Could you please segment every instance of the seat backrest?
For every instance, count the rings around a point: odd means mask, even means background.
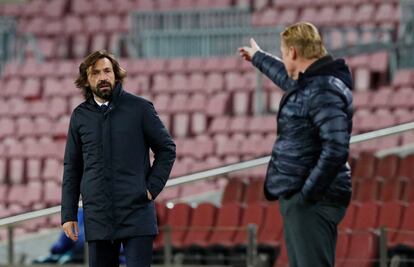
[[[234,202],[242,202],[244,195],[245,187],[245,183],[242,181],[238,179],[231,179],[226,186],[223,195],[221,203],[224,204]]]
[[[265,219],[262,227],[258,237],[258,244],[263,243],[271,241],[278,241],[282,239],[283,227],[282,215],[281,217],[279,202],[273,202],[267,206],[266,210]]]
[[[353,228],[353,229],[362,230],[367,230],[373,228],[377,228],[378,224],[379,214],[379,209],[380,205],[378,203],[374,202],[365,202],[364,204],[363,202],[359,208],[359,211],[363,211],[357,213],[355,224]]]
[[[187,236],[185,237],[184,244],[188,244],[199,241],[206,241],[209,236],[210,236],[212,229],[216,222],[217,207],[210,203],[201,203],[194,209],[189,228]],[[206,229],[197,229],[197,227],[201,227]],[[195,229],[190,228],[195,227]],[[209,230],[206,228],[211,228]]]
[[[186,231],[182,229],[178,229],[174,230],[174,227],[179,228],[184,227],[188,227],[190,220],[192,211],[192,207],[189,205],[185,203],[177,203],[179,204],[175,204],[173,208],[169,211],[169,214],[167,220],[167,224],[171,226],[173,228],[172,231],[171,240],[174,242],[179,242],[183,241],[184,237],[185,237]]]
[[[255,224],[257,228],[257,233],[261,232],[260,231],[260,228],[263,224],[264,214],[265,216],[266,205],[262,202],[255,202],[257,203],[248,204],[247,209],[246,207],[242,217],[241,227],[248,227],[249,224]],[[247,229],[240,229],[237,233],[235,238],[234,241],[235,244],[247,244],[248,238]]]
[[[264,179],[254,179],[253,181],[252,179],[246,189],[246,203],[250,204],[251,203],[259,202],[264,200],[264,195],[263,191]]]
[[[345,216],[339,225],[339,229],[345,229],[347,228],[352,229],[352,228],[354,225],[356,218],[358,210],[359,205],[355,202],[352,202],[347,208]]]
[[[219,208],[216,226],[208,242],[211,244],[219,243],[223,241],[227,242],[229,241],[233,241],[236,232],[235,229],[224,230],[219,228],[233,227],[237,227],[240,225],[242,213],[243,213],[243,209],[240,203],[232,202],[234,203],[225,203]]]
[[[369,232],[359,233],[352,234],[347,259],[341,267],[366,267],[373,266],[373,262],[377,257],[378,253],[377,238],[373,233]]]

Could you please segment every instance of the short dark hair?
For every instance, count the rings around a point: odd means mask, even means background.
[[[85,99],[87,99],[93,96],[92,90],[88,84],[88,80],[87,71],[89,67],[94,66],[99,59],[106,58],[111,61],[115,76],[115,80],[122,83],[127,74],[126,70],[121,67],[119,63],[112,54],[104,50],[100,50],[92,53],[86,57],[79,67],[79,75],[75,82],[76,87],[80,89]]]

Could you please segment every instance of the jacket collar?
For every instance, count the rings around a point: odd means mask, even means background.
[[[311,64],[305,71],[306,72],[300,72],[299,74],[298,81],[294,87],[289,90],[285,92],[280,102],[277,117],[277,119],[279,119],[281,110],[289,97],[301,87],[300,85],[304,82],[305,82],[306,78],[317,75],[318,74],[334,61],[333,57],[331,55],[327,55],[321,58],[320,58]]]

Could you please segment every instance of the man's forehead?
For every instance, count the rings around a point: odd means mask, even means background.
[[[111,69],[113,68],[112,63],[108,58],[102,58],[100,59],[99,59],[92,65],[88,68],[88,71],[94,70],[98,70],[102,69],[111,68]]]

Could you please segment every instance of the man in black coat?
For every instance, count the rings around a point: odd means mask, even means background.
[[[154,236],[158,233],[154,200],[163,189],[169,177],[176,155],[174,142],[158,116],[153,106],[149,101],[131,94],[123,90],[122,83],[126,73],[112,55],[104,51],[98,51],[91,54],[80,64],[78,77],[75,84],[82,91],[85,101],[75,108],[71,116],[64,158],[64,169],[62,189],[62,208],[61,212],[63,228],[67,236],[77,241],[78,228],[77,223],[77,215],[79,196],[82,195],[84,214],[85,238],[88,242],[89,254],[89,263],[91,267],[119,266],[118,259],[121,243],[124,248],[128,267],[143,266],[150,266],[152,255],[152,244]],[[149,148],[154,152],[154,161],[151,166]]]
[[[265,194],[268,200],[279,199],[284,223],[284,232],[290,267],[333,267],[335,263],[335,251],[337,236],[337,226],[343,218],[351,197],[351,182],[350,169],[347,163],[352,125],[352,81],[350,72],[343,59],[334,60],[327,52],[317,28],[309,23],[301,22],[288,27],[281,33],[281,46],[282,60],[261,51],[256,43],[252,38],[250,47],[239,48],[242,57],[249,61],[269,78],[285,92],[280,104],[278,116],[278,137],[272,151],[265,182]]]

